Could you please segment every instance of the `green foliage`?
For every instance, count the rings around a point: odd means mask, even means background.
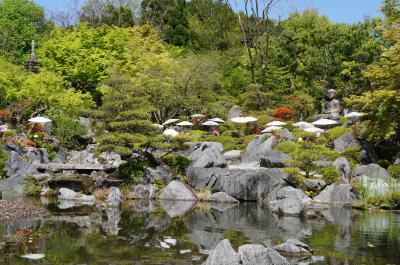
[[[338,126],[333,128],[332,128],[326,131],[324,135],[326,139],[327,139],[329,143],[331,143],[337,138],[344,134],[349,132],[353,132],[351,128],[347,128],[342,126]]]
[[[44,10],[43,8],[35,4],[34,1],[28,0],[4,0],[0,2],[0,56],[4,56],[14,61],[21,62],[24,60],[26,54],[30,53],[30,45],[32,40],[41,41],[48,32],[52,25],[46,20]]]
[[[87,131],[85,127],[79,123],[76,119],[63,113],[59,111],[51,111],[49,116],[53,119],[54,123],[53,122],[52,131],[53,135],[60,140],[60,144],[64,147],[70,149],[78,148],[79,146],[78,139],[86,135]]]
[[[50,161],[52,161],[57,157],[57,153],[55,151],[51,151],[48,153],[48,157]]]
[[[168,155],[162,157],[162,161],[166,164],[171,167],[175,167],[175,168],[179,169],[180,172],[185,172],[186,168],[188,167],[190,163],[190,159],[187,158],[187,157],[180,155]]]
[[[284,168],[283,171],[286,175],[287,173],[287,180],[288,180],[290,184],[295,185],[298,187],[301,186],[304,178],[300,173],[300,169],[295,167],[290,167],[292,168]]]
[[[293,155],[301,146],[301,144],[288,141],[281,141],[283,142],[279,142],[277,146],[276,145],[275,150],[278,150],[285,153],[289,155]]]
[[[0,149],[0,179],[2,179],[6,178],[6,172],[5,168],[9,157],[7,152],[3,150]]]
[[[148,162],[127,162],[129,163],[125,163],[118,168],[118,177],[122,179],[130,181],[134,183],[138,183],[143,179],[145,168],[149,166]]]
[[[394,210],[396,210],[400,209],[400,191],[393,191],[395,192],[390,192],[386,194],[382,195],[377,195],[371,196],[366,198],[362,201],[365,208],[370,208],[371,206],[379,208]]]
[[[388,167],[388,171],[391,176],[396,179],[400,179],[400,164],[394,164],[396,165],[391,165]]]
[[[336,167],[332,166],[328,166],[330,167],[325,167],[317,168],[317,172],[322,175],[322,178],[325,182],[328,185],[339,182],[340,181],[340,177]]]
[[[28,196],[32,196],[36,197],[39,196],[43,187],[43,185],[39,183],[39,181],[33,178],[32,178],[29,177],[25,179],[24,184],[24,194]]]

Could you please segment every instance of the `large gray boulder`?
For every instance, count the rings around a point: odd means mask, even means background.
[[[313,251],[312,250],[308,245],[296,239],[289,239],[284,243],[280,244],[273,247],[274,249],[283,255],[288,256],[311,256]]]
[[[81,194],[69,189],[65,188],[60,188],[58,192],[58,199],[61,200],[67,200],[81,202],[95,202],[95,197],[92,195],[87,195]]]
[[[199,143],[193,146],[193,150],[188,157],[192,160],[191,165],[193,167],[205,168],[216,167],[226,167],[227,163],[226,159],[222,155],[223,148],[222,143],[207,142]],[[222,150],[221,147],[222,146]]]
[[[282,129],[280,132],[280,138],[285,141],[292,141],[294,139],[293,135],[289,130],[285,128],[286,129]]]
[[[239,117],[243,114],[242,113],[239,106],[235,105],[229,110],[228,115],[228,119],[229,121],[234,118]]]
[[[19,151],[9,151],[9,157],[5,167],[7,178],[3,180],[0,180],[0,191],[5,192],[16,194],[22,194],[24,190],[24,183],[26,178],[40,174],[38,170],[38,164],[45,163],[49,162],[47,151],[45,148],[37,148],[29,147],[21,149],[23,148],[16,149]]]
[[[99,155],[98,159],[101,164],[105,164],[113,166],[118,167],[123,164],[127,162],[123,160],[122,160],[120,155],[118,153],[112,152],[103,152]]]
[[[400,152],[394,157],[393,162],[393,164],[400,164]]]
[[[170,182],[172,177],[172,173],[167,165],[162,164],[156,167],[147,167],[144,172],[144,176],[143,178],[144,182],[149,183],[151,183],[156,180],[159,180],[166,185]]]
[[[285,167],[288,160],[292,160],[292,158],[288,155],[287,154],[277,150],[271,150],[266,152],[265,156],[261,157],[260,161],[260,165],[261,167],[272,168],[283,168]]]
[[[356,191],[354,189],[350,184],[333,184],[328,186],[320,193],[320,194],[315,197],[314,198],[314,202],[323,203],[335,204],[344,205],[350,205],[356,201],[357,199]]]
[[[387,170],[376,164],[370,164],[368,165],[364,165],[356,167],[352,173],[353,177],[364,176],[370,176],[368,177],[383,179],[381,180],[385,181],[389,180],[390,176],[390,175]]]
[[[275,250],[271,248],[267,248],[261,245],[251,244],[246,244],[248,245],[243,245],[239,247],[238,252],[240,260],[242,265],[289,265],[289,262],[283,257]]]
[[[141,199],[145,200],[154,199],[156,196],[156,188],[151,184],[139,184],[131,188],[128,194],[128,198],[133,199]]]
[[[349,132],[342,135],[336,139],[334,141],[334,150],[340,152],[341,152],[348,148],[353,147],[358,147],[360,146],[358,142],[354,137],[352,133]]]
[[[223,156],[226,160],[235,161],[241,161],[241,151],[239,150],[230,150],[232,151],[228,151],[224,153],[223,152]]]
[[[216,245],[216,246],[211,252],[207,259],[203,264],[204,265],[240,265],[240,261],[239,256],[234,250],[231,245],[228,239],[224,239]]]
[[[197,197],[195,193],[189,186],[182,182],[175,180],[169,183],[164,189],[160,195],[159,199],[164,200],[177,200],[196,201]]]
[[[309,191],[313,191],[316,192],[321,190],[325,188],[326,186],[326,182],[320,179],[306,179],[304,180],[304,184],[305,188]]]
[[[333,164],[336,168],[339,173],[342,180],[346,182],[349,182],[351,178],[351,167],[347,159],[343,157],[340,157],[336,159]]]
[[[299,189],[292,188],[294,187],[287,186],[278,191],[275,201],[270,201],[269,205],[273,212],[279,214],[290,216],[296,216],[305,215],[308,207],[310,207],[312,200],[307,196]]]
[[[109,189],[109,193],[106,202],[108,206],[113,207],[118,207],[121,205],[122,201],[122,194],[120,190],[116,187],[112,187]]]
[[[277,144],[277,140],[275,136],[272,136],[266,139],[266,135],[260,135],[255,138],[247,147],[242,159],[242,164],[246,165],[250,165],[259,166],[262,157],[266,157],[268,155],[268,151],[271,151]]]
[[[194,187],[206,187],[215,192],[222,191],[239,200],[248,201],[269,201],[275,199],[277,191],[286,185],[284,179],[287,176],[279,169],[255,168],[256,169],[240,168],[234,168],[230,169],[226,168],[197,168],[189,167],[188,172],[188,176],[189,184]]]

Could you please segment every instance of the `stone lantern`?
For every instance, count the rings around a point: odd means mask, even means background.
[[[36,74],[38,74],[40,71],[39,65],[40,65],[39,61],[36,56],[35,53],[35,43],[33,40],[31,43],[31,53],[30,57],[25,63],[25,70],[28,72],[32,72]]]

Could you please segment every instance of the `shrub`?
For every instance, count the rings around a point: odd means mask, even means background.
[[[325,184],[329,185],[340,181],[340,177],[336,167],[332,166],[328,166],[330,167],[322,167],[317,169],[317,172],[322,175],[322,179],[327,183]]]
[[[380,166],[384,168],[388,168],[390,164],[391,164],[389,160],[385,159],[381,159],[376,162],[379,166]]]
[[[6,169],[5,171],[6,164],[8,160],[9,156],[7,152],[2,150],[0,150],[0,179],[6,178]]]
[[[388,167],[388,171],[391,176],[396,179],[400,179],[400,164],[394,164],[396,165],[391,165]]]
[[[285,142],[280,142],[275,148],[275,150],[278,150],[287,154],[292,155],[295,153],[300,146],[300,144],[288,141],[283,141]]]
[[[145,169],[150,164],[146,161],[142,162],[129,162],[122,165],[118,168],[118,177],[122,179],[123,179],[136,183],[140,182],[143,178]]]
[[[28,177],[28,178],[25,179],[24,184],[24,194],[28,196],[39,196],[43,187],[44,186],[40,184],[39,181],[33,178]]]
[[[14,130],[11,130],[3,132],[3,137],[6,138],[7,138],[16,134],[18,133]]]
[[[281,107],[276,109],[275,110],[275,116],[274,114],[275,119],[281,120],[288,121],[293,119],[294,111],[289,108],[285,107]]]
[[[0,117],[6,117],[10,116],[10,113],[8,111],[1,109],[0,110]]]
[[[400,191],[393,191],[395,192],[390,192],[384,195],[375,195],[367,198],[363,201],[365,205],[369,206],[373,206],[385,209],[389,209],[393,210],[396,209],[400,209]]]
[[[291,167],[293,168],[285,168],[284,167],[283,172],[287,174],[287,181],[291,184],[297,186],[301,186],[304,178],[300,173],[300,169],[296,167]]]
[[[52,161],[57,157],[57,153],[54,151],[52,151],[48,153],[48,157],[50,161]]]
[[[232,137],[228,136],[211,136],[207,138],[207,141],[213,141],[222,143],[224,147],[224,150],[227,151],[236,149],[236,139]]]
[[[34,141],[27,139],[28,140],[23,140],[19,142],[19,145],[22,147],[36,147],[36,143]]]
[[[182,171],[184,171],[189,165],[191,161],[190,160],[190,159],[184,156],[180,155],[168,155],[162,157],[162,161],[169,166],[178,168]]]

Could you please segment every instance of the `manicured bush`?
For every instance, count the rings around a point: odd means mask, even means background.
[[[0,150],[0,179],[6,178],[6,172],[5,167],[8,160],[9,156],[7,152],[3,150]]]
[[[400,179],[400,164],[395,164],[397,165],[391,165],[388,167],[388,171],[391,176],[396,179]]]
[[[275,148],[275,150],[278,150],[287,154],[292,155],[295,153],[300,146],[300,144],[289,141],[282,141],[284,142],[280,142]]]
[[[351,132],[352,132],[352,129],[350,128],[346,128],[342,126],[339,126],[335,127],[326,131],[324,135],[328,142],[332,142],[337,138],[346,133]]]
[[[226,136],[211,136],[206,138],[207,141],[215,142],[219,142],[223,144],[224,148],[224,152],[225,151],[233,150],[237,148],[236,144],[236,140],[234,137]]]
[[[284,167],[283,172],[287,174],[287,181],[291,184],[297,186],[301,186],[304,178],[300,173],[300,169],[296,167],[291,167],[289,168],[285,168]]]
[[[129,162],[122,165],[118,168],[118,177],[122,179],[130,181],[134,183],[138,183],[143,179],[145,168],[150,165],[149,164],[149,163],[145,161],[143,162]]]
[[[168,155],[162,157],[162,161],[169,166],[173,167],[177,167],[181,170],[185,170],[189,165],[190,163],[190,159],[184,156],[180,155]]]
[[[337,167],[331,166],[327,167],[325,167],[317,168],[316,171],[323,176],[322,177],[322,178],[326,183],[328,185],[338,182],[339,182],[340,178],[339,174],[336,168]]]
[[[274,114],[275,119],[279,120],[288,121],[292,120],[295,112],[291,109],[286,107],[281,107],[276,109],[275,110],[275,116]]]

